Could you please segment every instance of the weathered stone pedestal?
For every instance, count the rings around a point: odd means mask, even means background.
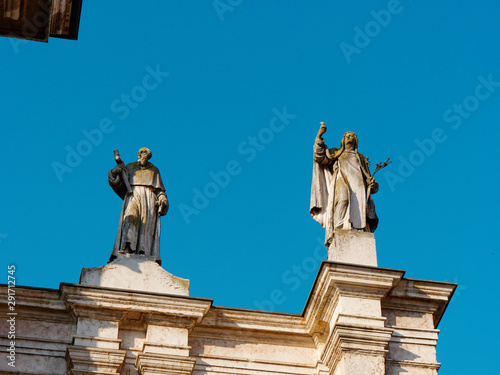
[[[328,260],[338,262],[363,265],[377,267],[377,257],[374,233],[350,230],[335,230],[333,240],[328,250]]]
[[[191,374],[196,361],[189,357],[190,347],[188,343],[189,332],[206,313],[210,307],[212,301],[187,297],[189,293],[189,280],[177,278],[161,268],[152,257],[132,254],[121,255],[112,262],[102,267],[82,269],[79,286],[63,285],[61,289],[63,297],[78,318],[76,334],[73,338],[73,345],[69,346],[67,352],[71,373],[76,375],[91,374],[139,374],[143,375],[156,374]]]
[[[166,271],[155,262],[153,257],[134,254],[125,254],[117,256],[118,258],[104,266],[92,268],[83,268],[81,274],[79,283],[83,285],[99,286],[104,287],[143,291],[181,295],[189,295],[189,280],[180,278],[173,275]]]

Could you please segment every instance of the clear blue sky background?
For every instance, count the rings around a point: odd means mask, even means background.
[[[325,138],[329,147],[337,147],[345,130],[357,132],[360,150],[375,163],[390,157],[395,162],[376,176],[381,188],[374,198],[381,223],[376,232],[379,266],[406,270],[408,277],[460,283],[439,328],[438,360],[443,363],[440,374],[494,374],[498,329],[498,239],[498,150],[500,107],[500,5],[495,1],[401,1],[398,6],[386,1],[352,2],[347,0],[307,2],[248,0],[219,15],[211,1],[128,2],[122,3],[84,1],[79,41],[53,39],[47,44],[1,38],[0,98],[2,137],[1,209],[0,230],[1,269],[16,263],[19,285],[58,288],[60,282],[78,283],[81,267],[103,266],[110,256],[122,203],[107,184],[107,171],[115,165],[112,150],[119,149],[125,162],[134,161],[139,147],[148,146],[153,152],[152,162],[160,168],[172,208],[163,220],[161,250],[165,270],[191,280],[191,295],[212,298],[217,305],[301,313],[320,263],[313,255],[325,232],[308,214],[312,165],[312,146],[321,120],[329,126]],[[182,214],[180,207],[194,207],[195,191],[209,190],[211,197],[195,215]],[[214,192],[211,174],[226,170],[228,163],[237,170],[225,186]],[[279,303],[265,303],[276,288],[284,294]],[[271,119],[286,110],[289,117],[270,128]],[[146,78],[149,70],[162,72],[156,80]],[[106,133],[96,134],[101,122],[107,123]],[[84,131],[94,135],[91,151]],[[58,177],[53,165],[66,166]],[[249,137],[257,137],[259,143],[251,146]],[[121,95],[132,95],[128,105]],[[80,159],[67,156],[80,151]]]

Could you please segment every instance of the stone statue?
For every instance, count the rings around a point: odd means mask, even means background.
[[[151,150],[142,147],[138,153],[138,161],[125,165],[121,159],[118,150],[114,151],[117,165],[108,172],[108,182],[115,192],[123,201],[118,230],[110,261],[114,260],[120,254],[131,253],[152,256],[161,266],[160,251],[160,217],[167,213],[169,205],[159,170],[149,160],[152,156]]]
[[[369,232],[374,232],[378,224],[378,218],[376,214],[372,195],[378,191],[378,184],[370,173],[368,159],[358,152],[358,140],[356,134],[352,132],[346,132],[343,137],[339,148],[328,149],[322,136],[327,131],[326,124],[322,123],[316,138],[314,148],[314,160],[310,210],[311,216],[325,228],[325,246],[330,247],[333,240],[334,230],[353,230]]]

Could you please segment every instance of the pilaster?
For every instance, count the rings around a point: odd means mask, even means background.
[[[385,317],[382,316],[381,301],[404,275],[404,271],[356,265],[326,261],[322,265],[310,296],[304,314],[308,328],[316,343],[318,350],[318,361],[329,368],[328,374],[341,375],[385,375],[385,357],[387,353],[387,348],[393,329],[385,327]]]
[[[89,347],[81,346],[68,346],[67,353],[70,370],[70,375],[99,375],[120,374],[120,372],[125,360],[126,352],[121,350],[114,350],[106,348]]]
[[[452,283],[429,281],[405,278],[401,280],[382,302],[383,315],[387,318],[386,326],[392,328],[394,332],[389,343],[389,353],[386,360],[387,375],[399,374],[402,372],[421,375],[436,375],[440,365],[436,357],[436,348],[439,331],[437,327],[442,316],[454,292],[456,285]]]
[[[62,298],[77,317],[77,333],[73,339],[73,345],[68,350],[68,360],[73,374],[81,375],[97,371],[96,373],[118,373],[124,364],[135,367],[140,374],[191,374],[197,360],[190,358],[190,347],[188,343],[189,332],[201,321],[210,308],[212,300],[191,297],[96,287],[83,285],[61,284]],[[134,330],[139,341],[127,338]],[[108,368],[104,364],[106,355],[110,358]]]

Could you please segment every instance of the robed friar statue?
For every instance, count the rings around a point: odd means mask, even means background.
[[[368,160],[358,150],[358,140],[356,134],[352,132],[346,132],[343,137],[339,148],[328,148],[322,136],[327,130],[325,123],[321,123],[320,129],[316,137],[313,151],[314,157],[313,176],[311,194],[310,213],[314,220],[320,223],[325,230],[325,246],[329,248],[333,240],[334,230],[353,230],[369,232],[374,232],[377,227],[379,219],[376,214],[372,195],[378,191],[379,185],[370,173]],[[389,164],[389,158],[386,163],[377,165],[377,171]]]
[[[116,259],[118,255],[127,253],[145,255],[153,257],[157,263],[161,265],[160,250],[160,217],[167,213],[169,205],[159,170],[150,161],[153,152],[146,148],[141,148],[138,153],[138,160],[125,165],[116,149],[114,152],[117,165],[108,172],[108,182],[118,196],[123,199],[123,202],[117,234],[110,261]]]

